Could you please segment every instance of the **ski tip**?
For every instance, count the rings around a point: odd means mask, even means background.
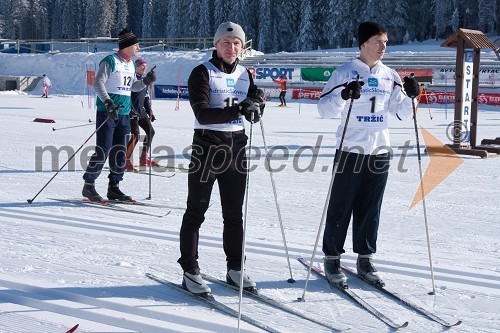
[[[459,326],[462,322],[462,320],[457,321],[456,323],[452,324],[449,325],[449,327]]]
[[[336,283],[331,283],[333,282],[327,281],[331,284],[336,287],[340,289],[344,289],[345,290],[349,289],[349,285],[345,281]]]
[[[258,289],[255,287],[247,287],[242,289],[246,290],[244,291],[257,295],[259,295]]]
[[[408,321],[404,322],[401,326],[400,324],[399,328],[404,328],[408,326],[409,324],[409,322]]]
[[[195,294],[198,296],[206,299],[211,301],[215,301],[215,297],[210,293],[204,293],[200,294]]]

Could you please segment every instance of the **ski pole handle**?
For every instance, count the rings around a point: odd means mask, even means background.
[[[354,100],[353,91],[354,90],[349,90],[349,96],[351,100],[351,104],[353,100]],[[356,81],[357,82],[359,82],[359,78],[360,78],[359,74],[357,74]]]

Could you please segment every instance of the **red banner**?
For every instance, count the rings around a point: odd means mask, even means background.
[[[305,99],[318,100],[321,95],[322,89],[293,89],[292,94],[292,98],[295,99]]]
[[[86,73],[86,77],[87,85],[92,86],[94,82],[96,73],[94,72],[96,71],[87,70]]]
[[[431,69],[411,68],[399,68],[394,70],[396,70],[396,71],[402,79],[406,76],[408,76],[408,77],[413,73],[415,77],[431,77],[432,79],[433,74],[433,70]]]
[[[419,99],[420,103],[439,104],[451,104],[455,103],[455,96],[454,92],[448,92],[434,91],[432,92],[427,92],[421,95]],[[299,99],[318,100],[321,94],[322,89],[293,89],[292,94],[292,99]],[[478,105],[489,105],[500,106],[500,94],[484,93],[479,93],[478,98]]]
[[[439,104],[451,104],[455,103],[455,96],[454,92],[445,92],[433,91],[426,94],[422,94],[420,97],[420,103]],[[478,105],[489,105],[500,106],[500,94],[482,93],[478,93]]]

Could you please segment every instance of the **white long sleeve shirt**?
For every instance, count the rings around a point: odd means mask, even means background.
[[[385,153],[390,149],[390,141],[388,125],[388,115],[390,114],[400,121],[410,118],[413,112],[411,99],[403,92],[401,79],[396,72],[380,62],[371,69],[359,59],[355,59],[350,62],[342,65],[335,70],[324,88],[318,104],[318,111],[323,118],[333,118],[341,115],[341,123],[337,130],[337,149],[339,146],[347,117],[350,101],[342,100],[341,93],[345,84],[355,80],[359,74],[359,80],[364,82],[359,99],[354,100],[343,144],[342,150],[368,155],[373,155]]]

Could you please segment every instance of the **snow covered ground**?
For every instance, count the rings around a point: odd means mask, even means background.
[[[152,202],[174,207],[168,216],[158,217],[80,206],[54,200],[81,198],[82,176],[93,138],[39,195],[31,205],[25,200],[32,198],[89,136],[94,129],[93,125],[62,129],[67,126],[85,125],[95,118],[94,112],[87,109],[87,96],[58,94],[44,100],[38,87],[32,94],[0,93],[2,148],[0,166],[0,333],[62,333],[78,323],[78,332],[108,333],[143,332],[236,332],[237,320],[147,278],[145,272],[152,272],[179,283],[182,273],[179,264],[178,235],[187,193],[187,174],[177,171],[172,178],[152,176]],[[487,159],[462,155],[463,163],[426,198],[437,295],[427,295],[432,290],[422,202],[408,209],[420,182],[416,149],[411,149],[405,157],[399,147],[409,140],[412,147],[416,144],[412,121],[398,122],[391,118],[392,144],[394,155],[383,206],[376,264],[389,286],[423,307],[452,322],[461,319],[463,324],[451,330],[459,332],[496,332],[500,326],[500,219],[498,211],[500,192],[500,158],[493,154]],[[275,148],[273,168],[283,167],[274,174],[295,284],[286,283],[290,277],[269,174],[264,167],[262,131],[259,125],[253,127],[253,162],[257,168],[250,175],[246,241],[247,257],[246,266],[262,293],[338,327],[351,327],[350,332],[388,332],[388,326],[329,287],[325,281],[312,276],[307,289],[306,302],[295,301],[302,295],[307,272],[295,258],[311,256],[331,176],[338,119],[320,119],[314,103],[288,102],[289,108],[279,108],[277,101],[269,101],[263,118],[267,145]],[[154,155],[161,163],[187,167],[194,119],[188,101],[180,101],[180,111],[175,111],[176,101],[154,100],[155,123]],[[218,192],[216,188],[201,231],[200,264],[203,272],[222,278],[225,273],[225,259],[221,243],[222,225]],[[444,328],[352,278],[349,285],[369,303],[398,323],[409,321],[406,332],[441,332]],[[244,298],[242,312],[281,332],[327,332],[326,328]],[[429,119],[427,107],[421,108],[418,118],[419,124],[443,143],[449,143],[446,132],[454,112],[435,105],[431,109],[433,120]],[[500,107],[480,108],[478,139],[500,137]],[[136,199],[148,197],[148,175],[126,173],[121,188]],[[238,293],[212,285],[214,296],[233,308],[238,309]],[[57,90],[81,91],[81,79],[59,80]],[[354,268],[355,260],[349,234],[343,263]],[[53,161],[49,151],[40,156],[40,148],[67,148]],[[101,195],[106,193],[107,177],[105,171],[95,184]],[[151,207],[130,207],[147,213],[163,214],[166,209]],[[241,332],[262,332],[257,327],[241,322]],[[48,75],[64,79],[63,67]],[[32,122],[36,118],[54,119],[56,123]],[[429,155],[422,155],[424,172],[429,164]],[[20,64],[15,72],[25,75]],[[319,248],[317,261],[323,256]]]
[[[1,194],[0,211],[0,332],[63,332],[79,322],[81,332],[234,332],[238,321],[144,277],[145,272],[155,272],[173,281],[180,282],[182,273],[178,263],[178,235],[183,209],[173,209],[169,216],[160,218],[74,205],[52,200],[58,198],[79,198],[82,185],[82,154],[77,155],[75,167],[69,171],[66,167],[29,206],[26,201],[34,196],[68,157],[63,152],[54,167],[48,153],[42,157],[42,171],[37,171],[36,150],[46,146],[78,148],[93,131],[93,125],[62,130],[56,128],[85,124],[94,117],[92,112],[81,107],[81,96],[41,98],[36,95],[0,94],[3,153],[0,163]],[[384,203],[376,262],[387,283],[414,301],[451,321],[461,319],[460,332],[495,332],[500,324],[498,305],[500,300],[499,219],[498,209],[500,158],[463,157],[463,164],[426,198],[437,295],[429,296],[431,285],[422,204],[407,210],[419,183],[416,151],[412,150],[403,162],[396,150]],[[331,292],[326,282],[312,276],[304,303],[294,302],[302,293],[307,271],[294,259],[300,256],[310,257],[315,239],[330,178],[338,120],[320,120],[314,104],[302,104],[299,115],[297,103],[289,102],[290,108],[278,108],[276,102],[269,102],[264,117],[266,142],[271,146],[280,146],[289,152],[289,158],[272,161],[275,166],[284,165],[283,170],[274,173],[295,283],[286,283],[289,275],[269,174],[265,169],[262,156],[253,160],[257,167],[250,177],[247,229],[247,268],[263,293],[339,327],[350,326],[352,332],[379,332],[388,330],[387,326],[336,292]],[[175,101],[154,100],[156,127],[155,148],[170,147],[174,154],[156,153],[165,162],[186,166],[185,150],[191,143],[193,117],[187,102],[182,101],[180,111],[175,111]],[[223,278],[225,263],[221,243],[222,226],[218,196],[216,191],[201,232],[200,262],[202,271]],[[351,278],[351,288],[363,294],[367,301],[397,322],[410,321],[407,332],[440,332],[443,328]],[[322,327],[244,299],[243,313],[259,319],[281,332],[325,332]],[[173,178],[152,177],[152,202],[185,207],[187,174],[178,171]],[[445,132],[448,122],[443,109],[432,108],[433,120],[424,111],[419,114],[419,122],[437,138],[448,143]],[[148,197],[148,175],[126,173],[122,188],[136,199]],[[480,111],[480,138],[496,138],[500,125],[500,109]],[[407,139],[414,145],[415,137],[412,122],[398,123],[392,121],[393,147],[402,146]],[[237,310],[238,294],[213,285],[214,295]],[[253,128],[253,146],[263,152],[260,125]],[[355,258],[348,241],[345,264],[353,266]],[[107,180],[104,173],[97,181],[97,189],[104,195]],[[55,119],[55,124],[32,122],[35,117]],[[259,332],[255,327],[242,322],[242,332]],[[148,207],[133,207],[152,213],[162,213],[163,209]],[[311,149],[300,150],[307,146],[318,146],[315,155]],[[427,168],[428,156],[423,156],[423,167]],[[304,171],[313,162],[314,171]]]

